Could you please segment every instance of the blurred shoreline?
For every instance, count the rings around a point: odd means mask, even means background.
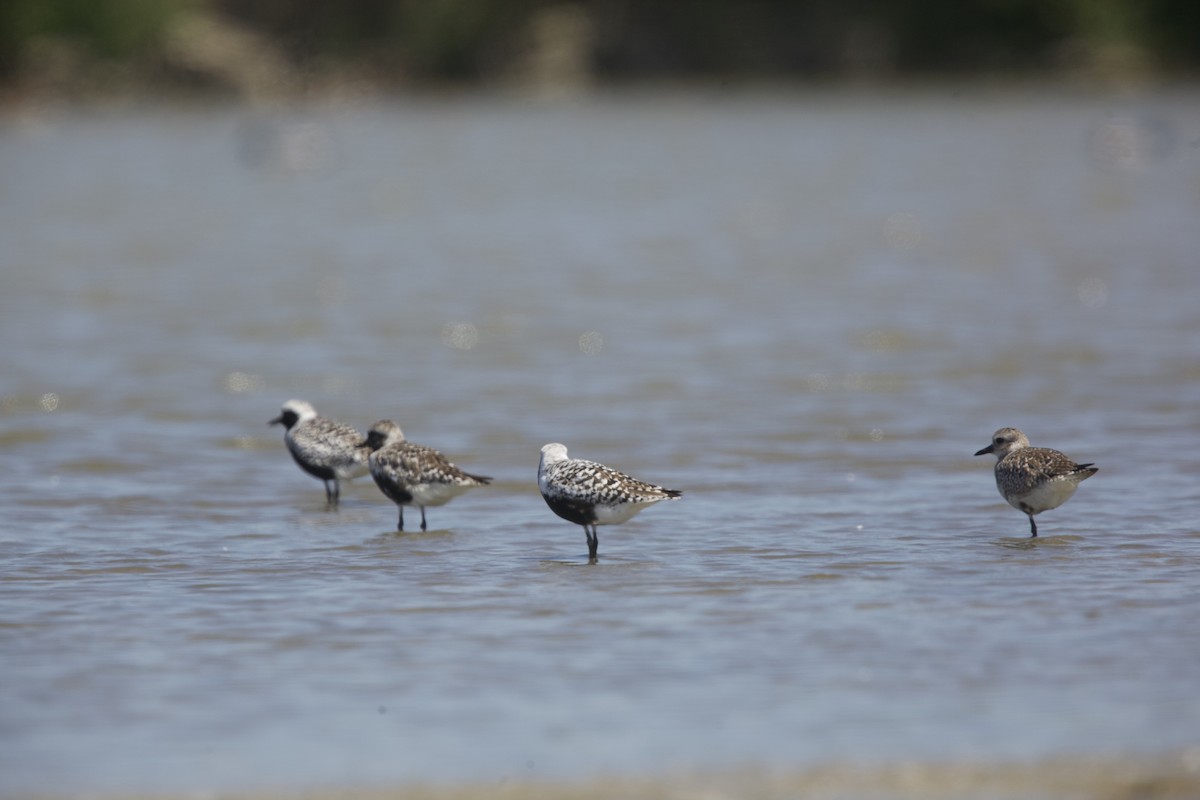
[[[152,792],[88,791],[86,796],[99,800],[118,797],[163,800],[203,797],[231,800],[279,800],[290,797],[311,800],[464,800],[479,797],[531,800],[595,800],[618,797],[627,800],[660,800],[664,798],[699,797],[715,800],[753,797],[764,800],[819,796],[823,800],[909,800],[988,798],[1070,798],[1074,800],[1145,800],[1200,797],[1200,747],[1168,757],[1088,757],[1060,758],[1031,763],[930,763],[908,762],[882,766],[864,766],[842,763],[792,770],[753,767],[715,772],[676,772],[658,776],[602,776],[578,780],[546,780],[522,778],[445,785],[420,783],[385,787],[358,786],[216,790],[212,789]],[[27,794],[46,800],[77,795],[34,793]]]
[[[776,31],[785,22],[813,23],[803,15],[817,13],[802,4],[785,4],[746,20],[734,4],[706,3],[707,15],[639,9],[619,19],[605,2],[531,3],[517,11],[483,0],[461,3],[452,18],[426,18],[420,4],[399,3],[378,31],[364,31],[370,16],[351,3],[343,19],[310,21],[303,1],[282,4],[292,13],[279,19],[255,18],[254,6],[236,2],[160,3],[152,14],[135,0],[102,0],[90,18],[79,20],[27,13],[0,17],[0,43],[8,52],[0,61],[0,110],[34,106],[104,106],[151,102],[196,104],[233,102],[254,106],[287,106],[379,101],[400,96],[451,96],[483,92],[558,101],[636,87],[740,89],[773,86],[887,88],[948,81],[990,84],[1054,84],[1110,92],[1195,80],[1200,55],[1186,38],[1171,50],[1155,47],[1149,23],[1134,24],[1123,0],[1107,0],[1109,23],[1083,18],[1044,31],[1033,18],[1012,23],[1008,31],[981,12],[965,20],[959,11],[919,27],[894,10],[856,17],[849,11],[831,15],[824,38],[812,30]],[[923,39],[939,31],[962,40],[934,46]],[[343,43],[325,28],[350,28]],[[922,11],[921,3],[900,4],[910,13]]]

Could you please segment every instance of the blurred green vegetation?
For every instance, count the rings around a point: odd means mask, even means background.
[[[168,44],[173,26],[185,15],[209,14],[262,38],[299,69],[316,70],[333,65],[367,65],[371,75],[401,83],[487,80],[526,57],[538,16],[567,6],[587,24],[582,46],[588,74],[600,80],[647,77],[784,76],[830,76],[867,71],[877,74],[1053,70],[1068,60],[1121,52],[1156,70],[1194,72],[1200,65],[1200,3],[1195,0],[572,0],[116,0],[4,0],[0,5],[0,80],[12,80],[31,67],[30,54],[44,41],[67,42],[88,60],[151,64]]]
[[[63,37],[77,41],[94,55],[106,58],[126,58],[153,47],[160,41],[171,21],[185,5],[188,0],[5,0],[0,5],[0,69],[11,70],[16,67],[25,48],[36,39],[49,36]]]

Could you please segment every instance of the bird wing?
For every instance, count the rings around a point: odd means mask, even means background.
[[[377,453],[378,460],[393,478],[409,484],[446,483],[485,484],[491,482],[491,477],[468,474],[447,459],[438,451],[430,447],[403,441],[395,446],[385,448]]]
[[[677,492],[633,478],[619,471],[598,463],[579,459],[574,459],[561,463],[552,473],[549,487],[553,493],[567,500],[587,501],[602,504],[637,502],[675,496]]]
[[[1002,474],[1007,478],[1011,485],[1020,484],[1020,491],[1030,491],[1046,482],[1065,479],[1091,465],[1079,465],[1061,452],[1052,449],[1027,447],[1014,452],[997,464],[997,472]]]
[[[293,432],[293,437],[300,442],[315,444],[321,446],[354,448],[357,444],[363,440],[364,436],[351,426],[333,420],[322,418],[318,418],[296,428]]]

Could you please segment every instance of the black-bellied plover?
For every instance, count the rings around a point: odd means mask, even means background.
[[[596,462],[569,458],[567,447],[559,442],[542,446],[538,475],[539,489],[549,508],[560,517],[584,527],[589,551],[589,563],[597,562],[598,546],[597,525],[623,524],[645,508],[666,499],[678,499],[682,492],[643,482]]]
[[[392,420],[382,420],[372,425],[364,442],[372,450],[369,460],[371,474],[381,491],[399,507],[398,531],[404,531],[404,505],[417,505],[421,511],[421,531],[427,530],[425,506],[441,506],[471,488],[489,484],[493,478],[466,473],[434,449],[406,441],[400,427]]]
[[[998,458],[995,467],[995,477],[998,489],[1003,498],[1014,507],[1028,515],[1031,528],[1031,538],[1038,536],[1034,515],[1064,504],[1074,493],[1081,482],[1099,471],[1092,463],[1078,464],[1061,452],[1051,449],[1031,446],[1025,434],[1016,428],[1004,427],[994,433],[991,444],[975,453],[975,455],[993,454]]]
[[[283,404],[280,416],[269,421],[270,425],[281,424],[285,427],[285,442],[296,463],[306,472],[324,481],[328,505],[337,506],[340,495],[339,479],[349,479],[365,475],[368,470],[369,449],[361,445],[363,435],[352,427],[328,418],[319,416],[313,406],[306,401],[294,399]]]

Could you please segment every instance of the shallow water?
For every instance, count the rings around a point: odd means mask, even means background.
[[[839,762],[997,763],[1074,756],[1152,758],[1200,747],[1200,525],[1200,268],[1200,98],[1190,89],[1128,95],[933,89],[901,93],[645,94],[552,106],[490,97],[277,113],[222,109],[7,118],[0,133],[0,443],[11,472],[0,487],[0,790],[65,792],[289,787],[541,779],[763,766],[790,769]],[[395,509],[364,479],[344,487],[341,510],[326,510],[321,485],[295,468],[269,420],[292,395],[362,429],[382,416],[496,483],[428,512],[430,532],[394,533]],[[538,448],[549,441],[686,493],[621,527],[600,529],[600,564],[588,567],[583,531],[552,516],[536,492]],[[1039,516],[1040,539],[996,493],[989,459],[971,457],[1002,424],[1101,468],[1066,506]]]

